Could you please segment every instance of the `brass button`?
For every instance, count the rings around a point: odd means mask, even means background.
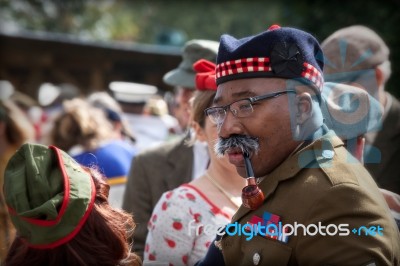
[[[330,150],[323,150],[322,155],[324,158],[328,159],[332,159],[334,156],[334,151]]]
[[[260,262],[261,258],[260,254],[256,252],[255,254],[254,252],[253,259],[253,263],[254,265],[258,265]]]

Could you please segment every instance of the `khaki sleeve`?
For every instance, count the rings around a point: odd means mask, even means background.
[[[361,189],[358,185],[347,183],[334,186],[316,200],[310,211],[305,224],[321,224],[320,232],[325,232],[325,236],[318,234],[314,236],[299,236],[297,245],[294,251],[295,256],[299,265],[367,265],[374,262],[377,265],[399,265],[400,249],[399,245],[400,241],[399,233],[389,212],[387,207],[382,202],[381,195],[368,191]],[[313,233],[315,228],[310,228]]]

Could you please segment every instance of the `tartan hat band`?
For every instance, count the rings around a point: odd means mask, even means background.
[[[276,76],[271,66],[269,57],[261,57],[259,58],[247,58],[229,61],[221,63],[216,66],[216,79],[221,83],[228,80],[241,78],[239,76],[246,77],[261,77],[265,76],[267,77]],[[306,79],[314,84],[319,88],[321,88],[323,84],[323,77],[320,71],[310,64],[304,62],[303,64],[304,70],[300,73],[301,77]],[[293,78],[288,76],[287,78]]]
[[[73,239],[85,223],[94,205],[96,191],[91,175],[87,172],[67,154],[54,146],[48,147],[36,144],[24,144],[11,158],[5,170],[4,193],[11,219],[19,234],[32,248],[47,249],[59,246]]]

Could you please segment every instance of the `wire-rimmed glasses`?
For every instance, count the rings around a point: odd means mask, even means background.
[[[287,93],[296,93],[296,90],[284,90],[286,91],[281,91],[263,95],[241,99],[233,102],[227,105],[223,106],[210,107],[204,110],[206,116],[210,117],[210,120],[214,123],[218,125],[222,124],[226,116],[228,110],[230,110],[232,114],[236,117],[240,118],[244,118],[250,116],[254,111],[253,104],[259,101],[264,100],[275,98]]]

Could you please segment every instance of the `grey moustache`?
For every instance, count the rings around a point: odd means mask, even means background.
[[[253,137],[245,135],[233,135],[227,138],[218,138],[218,140],[214,147],[214,151],[215,151],[218,157],[222,157],[226,152],[227,150],[231,149],[235,149],[239,148],[242,152],[242,153],[246,153],[250,154],[257,153],[259,149],[259,145],[258,138]]]

